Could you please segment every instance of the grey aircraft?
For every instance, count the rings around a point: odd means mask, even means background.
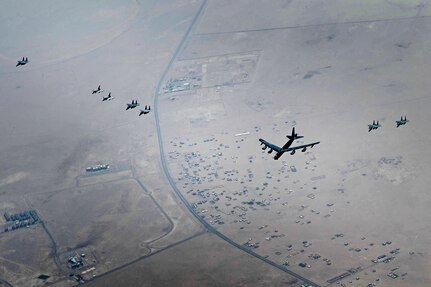
[[[265,146],[261,149],[264,150],[268,148],[270,148],[269,149],[268,153],[272,153],[273,151],[277,152],[275,156],[274,155],[274,160],[278,160],[285,152],[290,152],[291,155],[295,154],[295,151],[299,149],[303,152],[305,152],[307,148],[308,147],[312,148],[315,145],[319,144],[321,142],[314,142],[309,144],[292,147],[291,146],[295,140],[302,138],[303,138],[303,136],[299,136],[295,132],[295,128],[293,127],[291,135],[286,136],[289,140],[286,142],[282,148],[279,147],[262,139],[259,139],[260,143]]]
[[[104,91],[100,89],[102,88],[101,87],[99,84],[98,88],[92,91],[92,94],[101,93]]]
[[[141,108],[139,115],[140,116],[143,114],[148,114],[151,110],[150,106],[147,107],[146,105],[145,108],[142,110]]]
[[[127,105],[126,111],[127,110],[135,108],[140,105],[137,101],[138,100],[132,100],[132,102],[128,104]]]
[[[397,129],[400,125],[404,125],[410,121],[408,120],[407,119],[405,115],[404,120],[402,116],[401,115],[401,119],[396,121],[397,127],[396,125]]]
[[[370,132],[372,130],[377,129],[382,126],[380,125],[378,119],[376,123],[373,119],[373,123],[368,125],[369,130],[367,131]]]
[[[17,67],[22,65],[26,65],[29,61],[27,57],[23,57],[22,60],[18,60],[16,66]]]
[[[111,96],[111,92],[110,91],[107,97],[103,97],[102,101],[109,101],[114,99],[115,98]]]

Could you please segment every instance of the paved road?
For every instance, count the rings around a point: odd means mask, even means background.
[[[168,72],[182,50],[194,26],[201,14],[206,4],[207,0],[203,0],[194,17],[190,25],[164,71],[158,83],[155,94],[154,101],[154,112],[156,124],[159,148],[160,148],[160,158],[163,170],[170,184],[174,191],[188,209],[201,223],[208,231],[216,235],[224,241],[245,252],[256,258],[261,260],[282,271],[285,272],[307,284],[318,287],[319,285],[311,281],[292,271],[287,269],[283,266],[272,261],[254,252],[247,247],[237,243],[220,232],[204,220],[189,203],[179,190],[169,172],[164,154],[163,141],[161,132],[160,121],[158,113],[158,99],[160,95],[160,91]]]
[[[203,234],[205,234],[205,232],[200,232],[191,236],[176,242],[165,247],[152,252],[146,255],[139,257],[134,260],[122,265],[108,271],[102,274],[98,275],[93,279],[88,281],[85,281],[85,283],[80,283],[74,286],[80,286],[90,284],[95,281],[102,277],[103,277],[120,270],[130,266],[140,261],[151,257],[166,250],[170,249],[179,245],[185,242],[195,238]]]
[[[38,214],[40,221],[40,223],[42,227],[48,236],[51,242],[52,256],[53,260],[59,271],[60,271],[65,275],[67,276],[69,274],[68,270],[63,269],[59,259],[58,252],[57,244],[54,238],[46,226],[44,221],[43,218],[39,212]],[[31,202],[27,199],[25,199],[27,205],[33,209],[35,209]]]

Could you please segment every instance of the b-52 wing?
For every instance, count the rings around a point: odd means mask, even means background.
[[[304,145],[292,147],[290,147],[286,149],[281,149],[282,152],[297,151],[295,150],[302,149],[302,152],[305,152],[307,147],[308,147],[312,148],[315,145],[319,144],[321,142],[316,142],[312,143]],[[293,154],[292,152],[291,154]]]
[[[273,149],[274,150],[277,152],[283,151],[281,150],[283,149],[279,147],[266,141],[262,139],[259,139],[259,141],[265,146],[261,149],[271,148],[270,149],[269,153],[271,153]]]
[[[273,152],[270,150],[273,150],[277,152],[285,152],[294,151],[300,149],[302,149],[303,152],[305,152],[307,147],[311,147],[311,148],[315,145],[319,144],[321,142],[316,142],[304,145],[297,146],[293,147],[285,148],[284,149],[277,146],[266,141],[262,139],[259,139],[259,140],[265,147],[262,149],[270,148],[270,149],[269,153]]]

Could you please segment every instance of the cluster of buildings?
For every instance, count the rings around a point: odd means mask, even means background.
[[[395,256],[389,256],[385,254],[378,256],[377,258],[372,260],[373,263],[378,263],[382,262],[384,263],[388,263],[395,258],[393,257]]]
[[[176,138],[170,141],[171,146],[175,148],[168,153],[169,160],[178,164],[177,180],[188,196],[192,206],[197,211],[199,215],[213,225],[221,225],[227,222],[238,225],[241,230],[252,224],[253,212],[260,210],[271,211],[281,215],[281,210],[287,208],[287,202],[283,202],[278,194],[277,182],[281,182],[281,178],[288,177],[290,173],[297,173],[297,168],[293,165],[282,165],[277,172],[266,172],[263,181],[255,181],[254,164],[241,171],[232,165],[238,158],[229,144],[221,143],[215,136],[211,135],[202,139],[202,143],[206,145],[208,153],[203,154],[194,148],[198,144],[187,139]],[[276,231],[262,230],[263,236],[261,242],[271,241],[286,236]],[[242,244],[252,249],[260,248],[260,241],[249,240]],[[248,163],[252,165],[256,156],[248,156]],[[305,240],[302,248],[308,248],[312,244]],[[226,182],[232,183],[228,186],[236,186],[233,190],[225,185]],[[331,260],[325,258],[327,266],[332,264]],[[290,194],[293,190],[285,189],[285,193]],[[270,187],[273,181],[276,184],[273,189]],[[269,225],[264,225],[258,229],[262,229]],[[276,252],[277,256],[283,252]],[[289,254],[289,258],[295,254]],[[321,213],[311,210],[317,214]]]
[[[86,168],[86,172],[94,172],[101,171],[109,169],[110,166],[107,164],[101,164],[99,165],[91,166]]]
[[[201,75],[193,74],[190,75],[178,78],[172,78],[168,80],[164,88],[163,87],[164,93],[166,93],[179,92],[193,89],[197,89],[201,87],[201,83],[202,77]]]
[[[85,261],[84,260],[86,256],[86,254],[84,253],[78,254],[80,253],[74,253],[68,257],[67,262],[70,268],[73,269],[77,269],[82,267],[85,265]]]
[[[97,260],[89,247],[82,247],[59,255],[59,259],[61,260],[63,266],[68,268],[70,272],[70,277],[80,284],[82,284],[96,277],[95,271],[96,271]]]
[[[25,227],[28,227],[37,223],[40,221],[39,217],[36,212],[37,211],[32,210],[30,211],[26,211],[19,213],[14,214],[10,214],[6,212],[4,213],[4,217],[7,223],[13,223],[11,224],[7,224],[7,225],[4,229],[4,233],[9,231],[14,230]]]
[[[187,195],[190,202],[199,215],[212,225],[221,225],[228,222],[230,226],[237,225],[240,230],[253,228],[253,222],[256,218],[256,212],[263,211],[278,214],[285,214],[288,210],[301,212],[297,218],[290,216],[298,224],[303,225],[312,223],[304,213],[306,209],[315,215],[327,218],[334,212],[334,203],[330,202],[325,203],[321,212],[304,204],[298,208],[292,209],[291,203],[286,201],[282,194],[290,195],[295,187],[299,192],[303,190],[311,190],[307,193],[301,192],[303,197],[313,200],[318,197],[317,182],[326,178],[325,174],[310,177],[310,181],[304,182],[298,185],[299,180],[295,179],[298,168],[290,163],[281,165],[278,170],[265,172],[257,177],[254,173],[259,167],[254,164],[256,157],[255,155],[240,159],[235,151],[225,142],[221,143],[218,139],[211,135],[201,141],[206,147],[200,151],[196,150],[197,143],[189,140],[176,138],[170,141],[173,148],[169,153],[169,160],[178,167],[177,181]],[[312,268],[313,263],[321,265],[333,265],[332,260],[317,253],[309,253],[305,250],[311,246],[311,241],[298,241],[298,249],[293,250],[292,244],[288,245],[287,252],[281,249],[274,251],[275,258],[279,259],[281,264],[285,266],[296,266],[302,268]],[[252,249],[267,250],[267,242],[286,236],[282,233],[278,234],[277,229],[267,228],[268,224],[263,224],[254,235],[258,238],[243,241],[242,245]],[[352,269],[328,280],[328,283],[337,283],[361,270]],[[305,153],[305,168],[313,172],[316,165],[311,164],[315,158],[312,153]],[[377,257],[376,261],[388,263],[400,249],[393,249],[388,256]],[[292,189],[279,184],[284,178],[291,178]],[[369,250],[367,247],[361,248],[351,247],[349,243],[344,243],[350,250],[358,252]],[[238,167],[237,160],[242,160],[246,165],[244,169]],[[343,238],[345,234],[337,233],[330,239]],[[393,242],[388,241],[381,244],[383,246],[389,245]],[[344,192],[341,188],[337,191]],[[203,154],[202,150],[208,151]],[[299,205],[296,201],[295,207]],[[253,234],[248,233],[247,237]],[[391,274],[391,278],[396,277]]]

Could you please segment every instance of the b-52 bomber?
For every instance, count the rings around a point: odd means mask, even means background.
[[[146,105],[145,108],[142,110],[141,108],[139,115],[140,116],[143,114],[148,114],[151,110],[150,106],[147,107]]]
[[[291,135],[286,136],[289,140],[285,143],[283,147],[281,148],[262,139],[258,139],[264,147],[261,149],[264,150],[269,147],[269,149],[268,153],[272,153],[272,151],[276,151],[277,152],[275,156],[274,155],[274,160],[278,160],[285,152],[290,152],[291,155],[295,154],[295,151],[299,149],[303,152],[305,152],[307,148],[308,147],[312,148],[315,145],[319,144],[321,142],[314,142],[309,144],[292,147],[291,146],[295,140],[302,138],[303,138],[303,136],[299,136],[295,132],[295,128],[293,127]]]
[[[109,101],[114,99],[115,98],[111,96],[111,92],[110,91],[107,97],[103,97],[102,101]]]
[[[27,57],[23,57],[22,60],[18,60],[16,66],[17,67],[23,65],[25,65],[29,62]]]
[[[126,111],[127,110],[132,109],[138,107],[136,106],[140,106],[140,104],[136,101],[138,100],[132,100],[132,102],[128,104],[127,105]]]
[[[382,126],[380,125],[378,119],[376,123],[373,119],[373,123],[368,125],[369,130],[367,131],[370,132],[372,130],[377,129]]]
[[[406,119],[406,115],[404,118],[404,120],[402,116],[401,115],[401,119],[396,121],[397,127],[396,125],[397,129],[400,125],[404,125],[408,122],[410,121]]]
[[[98,88],[92,91],[92,94],[101,93],[104,91],[100,89],[102,88],[101,87],[99,84]]]

